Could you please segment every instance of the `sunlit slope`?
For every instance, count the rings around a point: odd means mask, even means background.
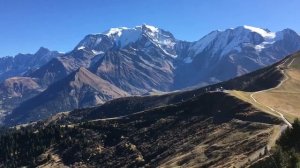
[[[300,54],[298,54],[288,59],[290,60],[286,62],[285,66],[287,67],[284,71],[285,77],[285,81],[278,87],[274,89],[265,91],[266,92],[261,92],[255,95],[257,100],[271,107],[276,110],[280,111],[283,114],[290,118],[300,117]]]
[[[280,112],[289,122],[300,116],[300,52],[295,54],[288,57],[279,64],[274,67],[284,75],[279,84],[275,87],[260,91],[256,92],[231,91],[228,91],[233,95],[251,103],[256,107],[273,114],[278,116]]]

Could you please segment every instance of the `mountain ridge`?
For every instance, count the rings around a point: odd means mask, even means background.
[[[10,77],[19,76],[21,76],[25,74],[29,71],[31,71],[37,69],[45,64],[53,58],[54,58],[59,56],[63,54],[56,51],[50,51],[49,49],[42,47],[41,47],[33,54],[22,54],[20,53],[14,56],[12,56],[0,57],[0,81],[4,81],[6,79]]]
[[[300,36],[295,32],[289,29],[282,30],[276,33],[263,29],[246,26],[242,26],[232,29],[227,29],[223,31],[214,31],[206,36],[195,42],[189,42],[178,40],[169,32],[149,25],[144,25],[133,28],[113,28],[101,34],[91,34],[84,37],[73,50],[53,59],[38,69],[28,73],[26,73],[26,77],[35,78],[39,79],[39,82],[45,90],[42,92],[48,92],[52,85],[59,87],[56,83],[69,77],[80,68],[84,68],[96,75],[103,80],[118,88],[123,94],[123,91],[131,95],[145,95],[154,91],[159,92],[167,92],[184,89],[195,86],[200,87],[228,80],[267,66],[280,60],[285,56],[300,49]],[[74,104],[63,110],[70,110],[83,107]],[[108,101],[108,99],[102,97],[98,102],[103,102]],[[48,99],[44,99],[46,104],[52,100]],[[95,94],[100,94],[102,90],[97,90]],[[98,88],[94,82],[92,88]],[[34,100],[27,100],[23,103],[29,102]],[[94,100],[90,99],[92,105]],[[31,102],[26,106],[30,107]],[[88,97],[82,100],[88,100]],[[63,94],[68,97],[67,93]]]

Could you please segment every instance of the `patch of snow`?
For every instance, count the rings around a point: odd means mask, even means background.
[[[129,50],[130,48],[130,50],[137,51],[138,49],[131,46],[130,46]]]
[[[260,52],[266,47],[264,45],[260,44],[258,45],[256,45],[255,48],[256,51]]]
[[[81,46],[77,48],[77,50],[81,50],[85,49],[85,46]]]
[[[270,38],[265,38],[265,41],[260,44],[256,45],[255,47],[256,51],[260,52],[267,47],[267,46],[272,44],[275,43],[275,42],[283,39],[284,33],[281,31],[275,33],[274,32],[270,32],[268,33],[273,35],[269,36],[266,36]]]
[[[159,29],[153,26],[147,25],[144,24],[145,27],[149,30],[151,31],[147,31],[147,34],[153,38],[158,38],[160,31]]]
[[[175,52],[174,48],[176,44],[176,40],[171,34],[156,27],[144,24],[144,25],[134,27],[134,28],[121,27],[117,28],[112,28],[102,33],[98,34],[94,34],[86,36],[86,38],[79,43],[77,48],[78,50],[85,49],[90,49],[95,55],[100,54],[98,50],[96,49],[98,45],[100,45],[102,40],[104,36],[107,36],[117,47],[122,48],[126,47],[130,44],[137,42],[141,38],[145,37],[150,41],[147,41],[144,47],[146,48],[153,44],[158,47],[167,55],[171,57],[176,58],[177,56]]]
[[[97,37],[96,44],[99,44],[102,40],[102,38],[98,38]]]
[[[185,64],[186,62],[188,64],[193,62],[193,59],[191,57],[187,57],[183,60]]]
[[[151,41],[161,49],[166,54],[174,58],[178,57],[176,56],[178,55],[168,52],[173,50],[176,43],[175,39],[168,34],[163,32],[163,31],[153,26],[145,25],[144,25],[146,28],[150,30],[151,31],[146,31],[146,34],[150,37]]]
[[[147,25],[143,25],[141,26],[137,26],[133,28],[122,27],[120,28],[112,28],[102,34],[106,35],[114,40],[117,45],[121,48],[125,47],[126,46],[131,43],[135,42],[141,38],[143,34],[149,37],[149,39],[153,44],[157,46],[166,54],[174,58],[178,56],[169,52],[169,51],[173,50],[176,43],[174,38],[160,30],[159,28],[153,26]],[[146,43],[145,47],[149,46],[150,44],[151,43]]]
[[[253,32],[255,32],[259,34],[266,39],[274,39],[276,37],[276,33],[272,32],[269,32],[263,29],[255,27],[245,25],[244,27],[243,25],[244,28],[249,30]]]
[[[215,31],[205,36],[194,44],[191,49],[196,55],[206,50],[210,51],[210,55],[215,56],[213,55],[218,55],[221,57],[233,51],[241,52],[244,45],[250,44],[254,44],[254,48],[259,52],[269,45],[281,39],[283,35],[279,32],[277,33],[262,29],[250,26],[242,26],[232,29],[228,29],[224,31]],[[263,41],[260,39],[249,35],[250,32],[254,32],[260,35],[263,39]],[[257,44],[257,42],[260,43],[261,44]]]
[[[246,36],[241,33],[244,33],[240,30],[236,30],[235,34],[232,36],[234,37],[231,41],[230,39],[232,35],[231,36],[231,32],[227,31],[224,32],[219,35],[214,46],[213,53],[214,54],[219,53],[217,52],[221,51],[220,57],[221,57],[229,53],[234,50],[238,51],[242,51],[241,50],[240,48],[242,43],[246,43],[250,42],[250,39]]]
[[[272,41],[267,41],[260,43],[262,44],[256,45],[255,46],[254,48],[256,49],[256,51],[260,52],[269,45],[274,44],[272,43],[276,42],[276,40]]]
[[[173,44],[169,43],[165,41],[167,43],[162,42],[164,41],[153,40],[154,42],[153,44],[155,45],[163,51],[164,53],[165,54],[173,58],[177,58],[177,55],[176,54],[172,54],[167,51],[167,49],[172,49],[174,47],[175,43]]]
[[[93,54],[96,55],[103,54],[105,52],[101,51],[92,50]]]
[[[102,34],[104,34],[108,36],[116,36],[114,35],[121,36],[122,35],[122,31],[125,30],[129,29],[126,27],[121,27],[119,28],[111,28],[107,31]]]
[[[214,31],[209,34],[205,36],[198,41],[196,43],[192,48],[193,51],[194,49],[196,54],[197,54],[201,52],[206,48],[207,48],[209,44],[211,44],[216,37],[217,37],[218,33],[218,31]]]
[[[113,39],[118,46],[119,44],[121,48],[126,46],[131,43],[135,42],[140,38],[142,33],[142,29],[137,27],[133,28],[122,27],[120,28],[112,28],[108,30],[109,31],[102,33]]]
[[[149,25],[144,24],[145,27],[151,30],[151,32],[156,33],[157,33],[159,32],[159,28]]]
[[[177,58],[178,56],[176,54],[172,54],[161,48],[164,53],[169,56],[173,58]]]

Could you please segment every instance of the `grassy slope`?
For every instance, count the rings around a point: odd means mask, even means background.
[[[285,118],[291,122],[296,118],[300,117],[300,102],[299,104],[300,96],[300,54],[297,53],[288,58],[288,59],[285,63],[280,66],[284,68],[284,72],[288,78],[280,87],[255,94],[255,99],[261,103],[270,107],[282,113],[285,117]],[[253,101],[253,100],[250,96],[253,92],[238,91],[229,91],[230,94],[235,96],[243,100],[253,104],[256,107],[271,114],[279,116],[278,114],[271,111],[267,108]]]

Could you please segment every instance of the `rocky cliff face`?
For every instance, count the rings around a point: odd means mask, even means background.
[[[4,57],[0,58],[0,81],[4,81],[6,79],[10,77],[18,76],[22,76],[28,72],[35,70],[46,64],[50,60],[59,56],[63,54],[56,52],[58,51],[51,51],[45,48],[41,47],[35,54],[19,54],[13,57],[11,56]]]

